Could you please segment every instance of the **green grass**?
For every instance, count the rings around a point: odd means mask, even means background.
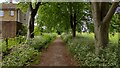
[[[116,33],[113,37],[110,33],[109,36],[110,42],[115,44],[118,45],[118,41],[119,37],[118,38],[118,33]]]
[[[93,39],[94,39],[94,33],[84,33],[80,34],[76,34],[79,36],[82,36],[86,38]]]
[[[109,42],[116,45],[118,44],[118,32],[117,34],[116,32],[114,36],[110,34],[109,35],[109,39],[110,41]],[[77,33],[78,36],[81,36],[87,39],[91,40],[95,40],[94,37],[94,33],[83,33],[81,34]]]

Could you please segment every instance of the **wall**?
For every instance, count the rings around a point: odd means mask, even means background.
[[[3,21],[2,24],[2,37],[5,38],[12,38],[16,36],[16,21]]]
[[[14,16],[10,16],[10,10],[4,10],[4,16],[1,17],[0,15],[0,20],[5,21],[16,21],[17,19],[17,12],[18,11],[14,10]]]
[[[17,21],[23,24],[23,25],[27,25],[29,17],[29,16],[28,12],[24,12],[24,14],[22,11],[18,10],[18,17],[17,15],[18,19]]]

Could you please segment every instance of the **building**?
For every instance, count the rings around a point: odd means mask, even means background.
[[[7,4],[3,3],[1,4],[0,5],[0,38],[12,38],[16,36],[16,34],[20,29],[20,28],[22,25],[23,24],[27,23],[28,19],[25,17],[29,16],[25,14],[28,14],[26,13],[21,12],[18,8],[17,10],[16,4],[10,3]]]

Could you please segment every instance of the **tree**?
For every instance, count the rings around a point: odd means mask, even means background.
[[[34,25],[35,17],[39,8],[39,6],[43,3],[39,2],[22,2],[18,3],[18,8],[24,12],[27,12],[28,10],[29,14],[28,26],[27,29],[28,27],[27,34],[27,39],[32,38],[34,38]]]
[[[71,3],[69,3],[70,25],[71,25],[71,29],[72,29],[72,35],[73,35],[73,37],[76,37],[76,29],[78,25],[78,29],[80,29],[81,27],[83,25],[82,20],[84,16],[86,14],[83,12],[86,11],[86,9],[84,10],[85,7],[86,5],[85,5],[86,3],[76,3],[76,2],[71,2]],[[80,30],[79,31],[80,31]]]
[[[57,31],[55,32],[60,31],[61,32],[66,31],[67,32],[69,28],[69,16],[67,15],[69,15],[67,10],[67,6],[66,3],[49,3],[45,5],[40,7],[37,20],[38,24],[45,23],[41,26],[46,26],[47,28],[46,27],[47,31]]]
[[[32,38],[34,38],[34,25],[35,17],[37,13],[38,9],[41,4],[41,2],[36,2],[35,4],[35,8],[32,7],[32,2],[30,2],[29,5],[30,12],[30,16],[28,24],[28,30],[27,35],[27,39]]]
[[[100,49],[99,51],[100,47],[101,47],[105,48],[108,44],[109,39],[108,34],[108,32],[110,21],[118,5],[118,2],[113,2],[111,6],[109,6],[109,2],[92,2],[91,4],[92,10],[92,14],[94,22],[94,26],[95,38],[95,44],[96,52],[95,50],[96,54],[99,54]]]
[[[61,32],[65,31],[64,32],[68,33],[68,32],[71,27],[73,37],[77,36],[76,35],[76,26],[79,24],[77,23],[81,23],[81,21],[80,21],[82,18],[84,13],[83,12],[83,7],[84,3],[74,3],[67,2],[63,3],[49,3],[45,5],[40,7],[38,15],[38,19],[37,19],[39,23],[39,24],[44,22],[44,25],[47,26],[46,30],[47,28],[50,32],[51,29],[53,29],[59,32],[59,31]],[[78,6],[83,6],[81,7]],[[78,28],[79,27],[81,26],[78,26]]]

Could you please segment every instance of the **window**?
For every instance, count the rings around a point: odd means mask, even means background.
[[[14,11],[10,11],[10,16],[14,16]]]
[[[0,10],[0,16],[4,16],[4,11]]]

